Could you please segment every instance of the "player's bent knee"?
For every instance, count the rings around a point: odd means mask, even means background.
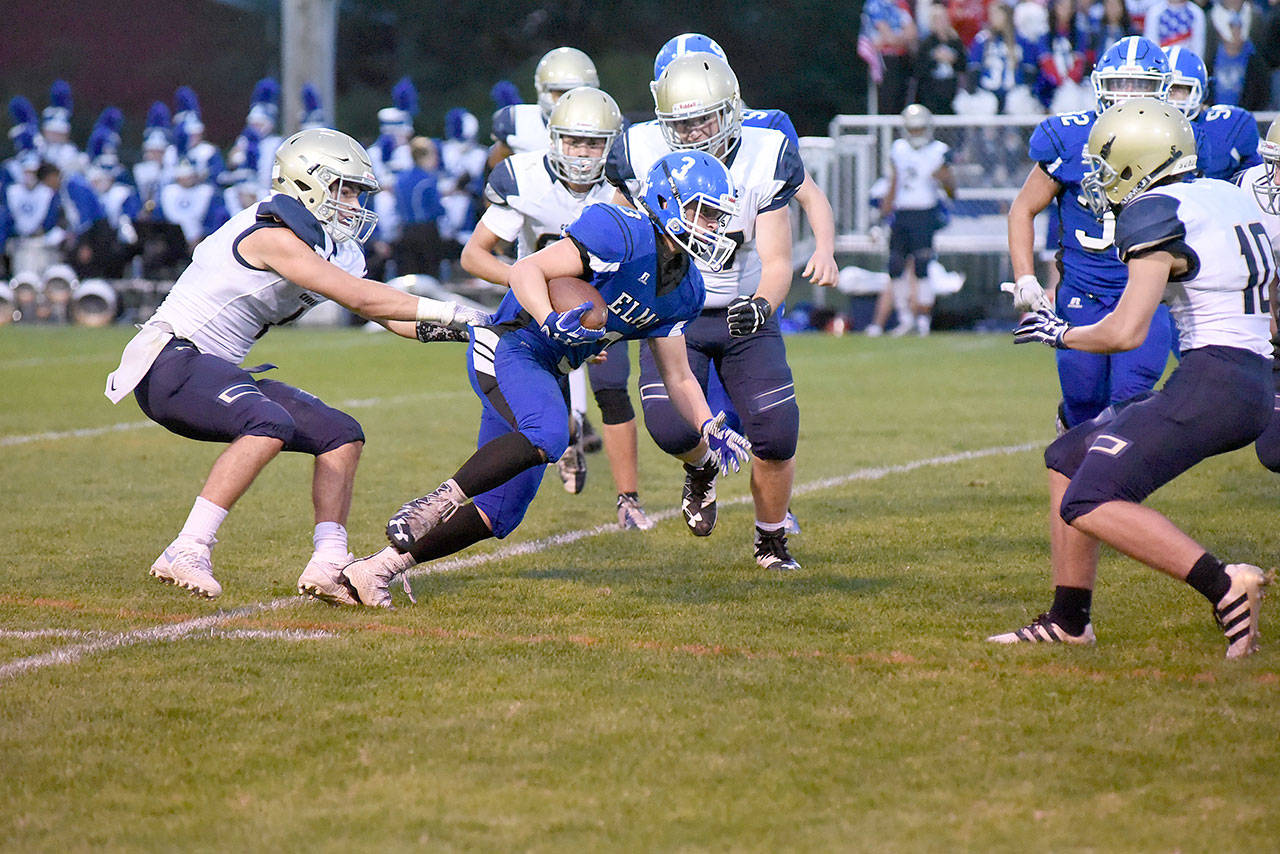
[[[330,410],[319,426],[314,443],[316,449],[313,452],[316,456],[356,442],[362,444],[367,440],[361,426],[355,418],[339,410]]]
[[[1269,430],[1259,437],[1255,444],[1255,452],[1260,463],[1272,472],[1280,473],[1280,430],[1275,431]]]
[[[630,396],[625,389],[602,388],[595,391],[594,395],[601,412],[601,419],[604,424],[609,425],[622,424],[635,419],[635,414]]]
[[[670,455],[678,456],[687,453],[697,447],[702,437],[690,428],[682,419],[675,419],[675,423],[667,421],[660,421],[646,417],[646,427],[651,437],[661,450]]]
[[[799,415],[798,407],[792,403],[767,410],[761,418],[752,418],[747,427],[747,437],[751,443],[753,455],[762,460],[785,461],[795,457],[798,441]]]
[[[287,448],[292,441],[297,431],[297,426],[293,418],[285,408],[265,397],[259,396],[252,404],[244,408],[240,415],[240,427],[236,434],[240,436],[258,436],[279,439]]]

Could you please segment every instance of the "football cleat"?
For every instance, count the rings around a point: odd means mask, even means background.
[[[799,524],[798,519],[792,511],[788,508],[786,516],[784,520],[784,532],[788,535],[797,535],[801,533],[801,528]]]
[[[415,562],[411,555],[398,553],[393,547],[387,547],[379,552],[353,561],[342,570],[341,576],[355,595],[356,604],[389,609],[393,607],[389,588],[393,579],[400,574],[404,589],[411,602],[416,604],[407,576],[403,575]]]
[[[574,412],[570,418],[570,441],[568,447],[555,464],[566,493],[579,494],[584,489],[587,473],[587,466],[584,447],[584,436],[583,419]]]
[[[453,480],[449,479],[429,494],[404,504],[389,520],[386,527],[386,535],[393,546],[402,553],[407,553],[418,539],[454,514],[468,499]]]
[[[1068,632],[1052,619],[1048,613],[1042,613],[1027,625],[1015,631],[991,636],[987,638],[988,642],[1003,644],[1030,643],[1063,643],[1075,645],[1091,645],[1097,641],[1090,623],[1086,624],[1081,634],[1072,634]]]
[[[1228,659],[1242,658],[1256,651],[1258,644],[1259,607],[1263,589],[1272,579],[1258,567],[1246,564],[1231,564],[1226,567],[1226,572],[1231,580],[1230,588],[1214,607],[1214,618],[1226,637],[1228,644],[1226,655]]]
[[[649,530],[653,528],[655,523],[650,519],[640,503],[638,497],[619,493],[617,500],[617,507],[619,526],[625,530]]]
[[[686,475],[682,493],[682,514],[687,526],[695,536],[709,536],[716,525],[717,512],[715,483],[719,470],[718,464],[712,460],[700,467],[685,463],[684,468]]]
[[[179,539],[170,544],[151,566],[149,574],[164,583],[171,584],[189,591],[195,595],[210,599],[218,597],[222,591],[221,585],[214,577],[211,564],[211,543],[207,545],[190,540]]]
[[[313,555],[298,580],[298,595],[309,596],[332,605],[360,605],[351,588],[344,579],[342,573],[343,568],[354,560],[354,556],[348,553],[345,558],[334,561]]]
[[[766,569],[782,571],[791,571],[801,569],[800,565],[790,554],[787,547],[787,541],[785,530],[769,531],[756,527],[754,543],[754,555],[758,564]]]

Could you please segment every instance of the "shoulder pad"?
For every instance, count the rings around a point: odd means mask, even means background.
[[[1186,227],[1178,217],[1179,199],[1158,192],[1152,192],[1138,197],[1124,207],[1116,221],[1115,242],[1121,261],[1126,261],[1147,251],[1182,241],[1186,238]]]
[[[799,138],[792,121],[786,111],[775,109],[765,109],[761,110],[746,110],[743,115],[743,126],[757,126],[778,130],[788,137],[792,144],[798,148],[799,144]]]
[[[311,212],[306,209],[299,200],[283,194],[277,194],[259,204],[256,215],[258,222],[268,223],[274,220],[289,228],[296,236],[312,247],[322,249],[326,246],[326,235],[320,223]]]
[[[652,227],[647,218],[633,209],[598,203],[586,207],[575,221],[565,228],[565,233],[596,260],[610,264],[615,264],[631,259],[637,252],[637,229]]]
[[[485,190],[485,197],[492,204],[507,205],[509,197],[519,194],[518,184],[512,164],[512,158],[508,157],[495,166],[490,175]]]
[[[781,182],[781,186],[762,211],[772,211],[784,206],[791,200],[805,179],[805,168],[796,148],[785,137],[779,150],[774,171],[774,180]]]
[[[491,123],[491,136],[494,141],[506,144],[508,138],[515,133],[515,116],[513,106],[507,106],[496,111],[493,115]]]
[[[637,179],[630,161],[629,148],[629,132],[622,132],[614,141],[606,157],[605,176],[609,183],[622,190],[624,195],[628,195],[625,182]]]

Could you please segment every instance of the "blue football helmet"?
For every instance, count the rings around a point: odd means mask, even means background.
[[[1129,36],[1119,40],[1100,57],[1091,76],[1099,113],[1122,100],[1138,97],[1166,99],[1170,80],[1170,65],[1165,53],[1155,42],[1140,36]]]
[[[726,232],[738,209],[735,186],[729,170],[718,160],[703,151],[674,151],[659,159],[649,171],[637,195],[638,204],[661,230],[691,255],[705,263],[714,273],[722,270],[738,244]]]
[[[689,53],[700,52],[712,53],[727,62],[726,54],[717,42],[705,35],[698,33],[685,33],[672,38],[665,43],[655,58],[653,80],[657,81],[667,66],[674,59]]]
[[[1205,65],[1199,56],[1187,48],[1180,46],[1172,46],[1166,49],[1166,54],[1170,67],[1171,76],[1167,101],[1185,114],[1189,120],[1196,118],[1203,108],[1203,100],[1207,87],[1207,74]]]

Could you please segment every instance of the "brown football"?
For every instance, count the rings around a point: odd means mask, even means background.
[[[602,295],[589,282],[573,277],[560,277],[548,280],[548,290],[553,309],[559,313],[564,313],[586,302],[592,302],[593,308],[582,316],[582,326],[591,329],[600,329],[604,327],[606,319],[606,307]]]

